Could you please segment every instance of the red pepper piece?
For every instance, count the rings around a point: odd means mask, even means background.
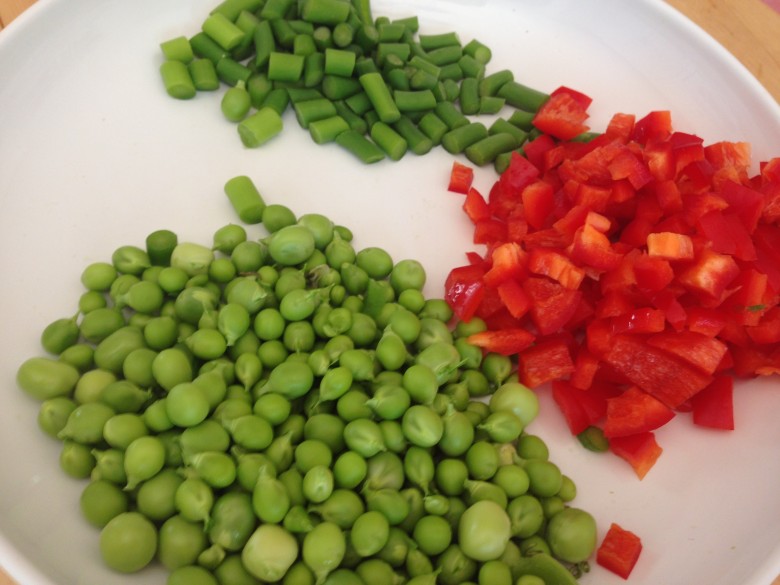
[[[565,381],[557,380],[552,382],[552,397],[561,412],[572,435],[576,435],[580,433],[590,426],[591,422],[584,409],[581,403],[579,394],[585,392],[573,387]]]
[[[633,267],[637,285],[640,289],[655,292],[662,291],[672,283],[675,277],[674,271],[669,261],[660,257],[653,257],[643,254],[635,259]]]
[[[625,436],[654,430],[669,422],[675,416],[673,410],[634,385],[616,397],[607,400],[606,418],[603,429],[605,436],[609,438]]]
[[[636,122],[632,136],[633,140],[640,144],[647,144],[653,142],[666,140],[672,133],[671,113],[667,111],[652,111]]]
[[[727,374],[715,377],[712,383],[692,398],[693,416],[693,421],[696,425],[725,430],[734,430],[733,389],[733,378]]]
[[[483,266],[474,264],[453,268],[445,280],[445,298],[459,319],[467,322],[471,320],[481,303],[485,293],[485,287],[482,280],[485,273]]]
[[[504,329],[492,331],[484,331],[472,334],[467,339],[468,342],[479,347],[488,352],[498,353],[504,355],[513,355],[518,353],[529,347],[535,341],[535,336],[528,331],[522,328],[515,328],[511,329]]]
[[[611,347],[604,357],[605,361],[635,384],[671,408],[675,407],[684,402],[700,391],[710,383],[711,377],[672,354],[648,344],[639,336],[620,335],[613,337]]]
[[[646,237],[648,252],[648,256],[672,260],[689,260],[694,258],[694,249],[693,242],[688,235],[671,232],[660,232],[656,233],[649,233]]]
[[[527,313],[531,306],[531,299],[517,280],[508,280],[501,283],[497,288],[499,297],[509,313],[515,318],[518,319],[522,317]]]
[[[708,299],[720,301],[726,289],[739,274],[740,270],[735,260],[731,256],[717,253],[705,248],[693,265],[682,272],[678,277],[678,281],[688,289],[701,295]]]
[[[518,375],[521,382],[529,387],[534,388],[553,380],[565,378],[575,370],[569,349],[565,341],[556,339],[538,343],[519,353],[518,360]]]
[[[553,211],[554,203],[553,199],[554,193],[552,186],[548,183],[544,181],[538,180],[526,186],[522,191],[521,198],[525,217],[528,225],[536,229],[540,229],[546,225],[548,218]]]
[[[611,451],[628,462],[634,470],[638,478],[642,480],[657,461],[663,450],[658,444],[652,431],[621,437],[613,437],[609,442]]]
[[[762,317],[758,324],[746,328],[747,334],[754,343],[761,345],[767,345],[780,343],[780,308],[774,306]]]
[[[628,579],[640,556],[643,546],[640,538],[634,533],[624,529],[616,523],[611,523],[603,540],[596,551],[596,560],[598,564],[624,579]]]
[[[568,289],[557,283],[545,278],[535,277],[529,277],[523,283],[523,287],[531,299],[532,303],[530,313],[533,323],[542,335],[547,335],[558,332],[571,318],[577,310],[582,295],[581,291]]]
[[[631,135],[632,135],[635,123],[635,116],[631,114],[617,113],[612,116],[606,128],[605,134],[610,138],[618,141],[622,143],[627,143]]]
[[[551,96],[540,108],[536,114],[533,121],[534,126],[546,134],[562,140],[569,140],[587,131],[589,127],[584,123],[588,117],[587,110],[577,98],[570,93],[562,91]]]
[[[659,333],[648,338],[647,343],[675,355],[708,374],[713,374],[718,368],[728,350],[726,344],[714,337],[710,337],[694,331],[681,331],[677,332],[667,332]]]
[[[492,218],[487,219],[476,222],[473,240],[474,244],[489,244],[500,243],[506,240],[506,224],[498,219]]]
[[[666,317],[664,312],[660,310],[646,307],[640,307],[618,316],[612,318],[612,329],[615,334],[628,333],[638,334],[651,333],[657,333],[664,330],[666,323]]]
[[[622,260],[622,255],[614,251],[608,237],[590,224],[585,224],[575,232],[570,257],[576,262],[599,271],[607,271],[616,268]]]
[[[577,266],[565,255],[550,248],[540,248],[531,249],[528,259],[528,270],[535,274],[546,276],[558,282],[567,289],[575,290],[579,288],[585,276],[585,271]]]
[[[491,215],[490,209],[484,197],[474,188],[470,188],[467,193],[462,207],[473,223],[489,219]]]
[[[455,193],[467,194],[472,184],[474,177],[474,169],[457,161],[454,160],[449,181],[448,190]]]
[[[597,357],[592,354],[585,348],[581,348],[578,352],[575,361],[575,368],[570,378],[570,382],[576,389],[585,390],[590,388],[593,383],[594,378],[599,367],[599,361]]]

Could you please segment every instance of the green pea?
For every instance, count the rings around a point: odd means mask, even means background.
[[[272,235],[268,243],[268,251],[273,261],[284,266],[291,266],[299,264],[305,261],[313,252],[315,248],[315,239],[313,233],[308,228],[298,225],[287,225],[276,231]]]
[[[306,472],[303,478],[303,492],[307,500],[314,503],[322,503],[330,496],[334,488],[334,479],[333,472],[327,467],[323,465],[315,465]]]
[[[595,551],[597,543],[597,529],[595,520],[589,513],[577,508],[567,507],[551,517],[546,528],[546,537],[553,555],[564,562],[577,563],[587,560]]]
[[[344,439],[348,448],[356,452],[364,458],[369,458],[386,449],[383,440],[381,430],[376,422],[365,418],[358,418],[347,423],[344,429]]]
[[[424,269],[418,261],[410,259],[406,259],[400,261],[395,264],[389,276],[390,283],[397,294],[407,289],[411,289],[422,290],[426,281],[426,274]]]
[[[331,454],[339,453],[343,451],[345,447],[345,443],[343,437],[343,431],[346,423],[334,414],[327,412],[320,412],[309,415],[304,426],[304,438],[307,440],[315,440],[324,443],[328,448]]]
[[[95,445],[103,440],[103,429],[106,423],[115,413],[113,409],[106,405],[98,402],[79,404],[69,415],[65,425],[58,435],[59,439],[69,439],[87,445]]]
[[[322,250],[330,243],[333,238],[334,228],[333,222],[323,215],[314,213],[309,213],[301,216],[298,220],[298,224],[307,228],[313,235],[315,239],[315,245],[317,249]]]
[[[483,357],[481,369],[491,384],[498,386],[504,383],[512,372],[513,366],[510,358],[501,354],[490,352]]]
[[[412,364],[404,371],[403,378],[403,386],[409,394],[412,400],[418,404],[429,405],[432,403],[434,397],[438,391],[439,385],[435,372],[429,367],[423,364]]]
[[[195,565],[180,567],[173,570],[167,577],[166,585],[218,585],[217,581],[210,571],[201,566]]]
[[[175,494],[184,479],[175,469],[167,468],[160,471],[157,475],[142,483],[138,490],[136,497],[137,510],[154,522],[162,522],[176,514]]]
[[[502,410],[508,410],[513,412],[520,420],[525,427],[536,418],[539,408],[538,398],[534,392],[522,384],[514,382],[507,382],[498,387],[491,397],[489,402],[491,410],[495,412]]]
[[[445,585],[456,585],[469,582],[472,578],[476,576],[478,569],[477,563],[457,544],[452,544],[439,557],[437,563],[437,567],[440,571],[438,576],[439,582]],[[471,548],[470,540],[468,546]]]
[[[403,416],[401,422],[404,434],[411,443],[418,446],[427,448],[436,445],[442,437],[444,429],[444,424],[442,419],[434,410],[427,406],[417,404],[409,407]]]
[[[290,498],[283,483],[276,478],[263,476],[260,476],[257,481],[252,494],[252,504],[256,515],[262,522],[271,523],[277,523],[281,522],[291,506]]]
[[[471,505],[463,514],[460,520],[458,530],[458,538],[460,546],[464,554],[477,561],[486,561],[498,559],[504,551],[511,536],[511,525],[509,517],[504,509],[493,501],[484,500]]]
[[[271,391],[281,394],[290,399],[298,398],[306,394],[311,388],[314,381],[314,377],[312,372],[306,363],[284,362],[275,367],[270,373],[268,382]]]
[[[245,274],[256,272],[266,263],[268,252],[265,244],[259,242],[247,240],[236,244],[230,254],[230,259],[238,273]]]
[[[122,573],[131,573],[139,571],[150,563],[153,559],[157,550],[158,531],[153,524],[141,514],[136,512],[124,512],[111,519],[102,529],[100,535],[100,551],[102,559],[109,568]]]
[[[317,525],[308,533],[304,537],[301,549],[302,558],[308,567],[313,571],[318,582],[323,582],[329,573],[337,568],[343,560],[346,550],[346,540],[341,528],[336,524],[326,521]]]
[[[299,545],[294,536],[278,525],[270,524],[262,524],[253,532],[242,551],[240,556],[244,566],[250,574],[262,581],[269,582],[275,582],[280,580],[295,562],[299,553]]]
[[[173,250],[170,259],[170,266],[181,269],[190,277],[203,274],[207,274],[209,265],[214,259],[214,254],[212,250],[205,246],[199,244],[187,242],[183,242],[177,244]]]
[[[121,413],[113,416],[106,421],[104,425],[103,432],[104,438],[110,446],[121,449],[126,449],[136,438],[148,435],[149,432],[141,416],[133,413]]]
[[[120,514],[128,511],[129,505],[129,499],[126,493],[113,483],[103,480],[93,480],[82,490],[79,501],[80,509],[85,519],[92,525],[102,529],[109,521]]]
[[[42,402],[38,411],[37,422],[40,429],[50,436],[56,438],[67,422],[68,417],[78,405],[71,398],[61,396],[48,399]]]
[[[376,390],[374,394],[366,403],[378,417],[383,420],[396,420],[401,418],[410,406],[411,402],[409,395],[403,387],[394,385],[385,385]]]
[[[111,285],[118,275],[117,270],[112,264],[105,262],[94,262],[85,267],[81,274],[80,281],[88,290],[95,291],[108,291]]]
[[[61,396],[67,396],[73,391],[80,376],[79,372],[73,365],[43,357],[34,357],[28,359],[18,368],[16,378],[17,383],[21,389],[34,398],[41,401]]]
[[[553,463],[546,460],[533,459],[526,462],[524,468],[528,475],[529,479],[529,491],[533,494],[539,497],[550,497],[556,495],[562,486],[562,474],[559,468]]]
[[[405,497],[400,491],[390,488],[383,488],[375,490],[365,490],[364,495],[367,509],[372,510],[379,511],[386,516],[391,526],[397,525],[404,521],[410,511],[409,504]]]
[[[182,291],[187,283],[189,276],[182,268],[169,266],[163,268],[158,275],[157,283],[167,293],[172,294],[176,294]]]
[[[497,472],[500,462],[498,453],[494,445],[486,441],[478,441],[471,446],[466,453],[465,460],[469,470],[471,477],[481,480],[488,480]]]
[[[59,355],[66,349],[74,344],[79,339],[80,331],[75,318],[62,318],[54,321],[45,327],[41,335],[41,343],[44,349],[49,353]]]
[[[450,496],[458,496],[463,492],[466,480],[468,479],[469,471],[465,463],[462,459],[448,458],[440,461],[435,471],[435,482],[443,494]]]
[[[126,448],[124,462],[125,472],[128,478],[127,489],[133,489],[141,482],[149,479],[158,473],[163,467],[165,463],[165,449],[163,443],[155,436],[140,436],[132,441]]]
[[[241,550],[255,529],[256,521],[254,516],[251,498],[249,494],[242,492],[226,492],[217,499],[212,510],[208,531],[209,539],[212,543],[221,546],[224,550],[236,552]]]
[[[206,523],[209,519],[215,498],[213,489],[208,483],[197,477],[187,477],[178,487],[174,495],[174,501],[176,509],[181,517],[190,522],[199,522]]]
[[[81,372],[85,372],[94,366],[94,348],[90,345],[86,343],[77,343],[63,350],[59,357],[59,361],[69,364],[76,368]]]
[[[145,346],[143,335],[141,329],[131,326],[125,326],[115,331],[99,342],[95,350],[94,356],[94,360],[97,367],[117,373],[121,372],[123,362],[127,356],[134,350]]]
[[[408,449],[404,457],[403,463],[405,475],[408,480],[422,489],[427,494],[435,474],[435,466],[433,458],[430,452],[424,448],[412,445]]]
[[[399,490],[403,487],[404,481],[404,464],[400,457],[391,452],[384,451],[373,456],[367,461],[368,467],[366,477],[363,488],[372,490],[387,489]]]
[[[507,509],[507,513],[510,519],[512,536],[519,538],[527,538],[537,533],[542,526],[544,521],[544,512],[540,501],[531,495],[525,494],[512,499],[508,504]]]
[[[106,308],[108,304],[105,294],[97,291],[86,291],[79,297],[78,306],[79,312],[86,314],[98,309]]]
[[[501,465],[493,476],[492,481],[504,490],[508,497],[513,498],[525,494],[530,486],[530,480],[527,473],[520,465],[508,464],[506,465]]]
[[[523,459],[532,459],[547,460],[549,457],[549,451],[546,445],[541,438],[535,435],[530,435],[525,433],[517,440],[517,454]]]
[[[452,533],[449,523],[442,516],[428,515],[422,517],[416,524],[413,531],[413,538],[422,552],[431,556],[435,556],[445,551],[452,541]]]
[[[289,417],[292,407],[289,399],[281,394],[269,393],[258,397],[253,407],[253,412],[259,416],[266,419],[271,425],[278,425]]]
[[[366,478],[368,466],[365,458],[356,452],[349,450],[338,456],[333,465],[334,482],[337,488],[352,489],[356,488]]]
[[[344,530],[351,528],[357,518],[366,511],[363,499],[358,494],[351,490],[347,489],[335,489],[330,497],[324,502],[320,504],[310,506],[309,509],[318,515],[325,521],[334,523]]]
[[[236,478],[237,473],[235,461],[230,455],[220,451],[206,451],[196,454],[189,458],[188,463],[201,479],[215,489],[225,488],[233,484]]]
[[[92,480],[104,479],[117,485],[126,486],[127,478],[124,468],[124,452],[117,449],[110,449],[102,450],[93,449],[91,452],[95,461],[94,467],[90,475]]]
[[[226,452],[231,444],[231,437],[228,431],[225,427],[229,427],[230,421],[224,426],[215,420],[207,419],[198,424],[182,429],[179,435],[179,443],[184,457],[188,459],[196,454],[208,451],[215,451]]]
[[[174,515],[166,520],[159,529],[158,549],[157,556],[163,566],[170,571],[194,564],[200,554],[207,546],[207,536],[201,523],[189,521],[180,515]]]
[[[464,455],[474,442],[475,434],[474,426],[467,415],[451,407],[446,412],[442,418],[444,427],[442,437],[438,445],[440,450],[446,455],[452,457]]]
[[[107,385],[102,391],[100,397],[100,401],[109,406],[116,412],[121,413],[136,413],[140,411],[144,405],[148,402],[151,395],[151,391],[141,389],[134,383],[128,380],[119,379]]]
[[[328,445],[321,441],[314,439],[307,439],[296,445],[294,453],[296,467],[303,473],[307,473],[312,468],[318,466],[330,467],[333,457],[332,451]]]
[[[209,414],[210,406],[208,399],[202,389],[197,385],[191,382],[182,382],[172,387],[166,397],[166,411],[171,421],[176,425],[182,427],[191,427],[203,422]]]
[[[214,250],[224,253],[229,255],[237,244],[247,240],[247,233],[243,226],[235,224],[229,224],[220,228],[214,233],[212,246]]]
[[[65,440],[62,444],[59,459],[60,468],[69,476],[78,479],[84,479],[90,476],[96,464],[95,458],[88,446],[78,442],[70,440]]]
[[[351,543],[356,552],[362,557],[368,557],[377,553],[384,547],[387,542],[389,537],[390,527],[389,523],[384,515],[377,511],[367,511],[355,520],[350,533],[350,537]]]

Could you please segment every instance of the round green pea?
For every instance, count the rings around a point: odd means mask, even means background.
[[[148,565],[153,559],[157,550],[158,535],[155,526],[141,514],[136,512],[125,512],[114,517],[104,526],[100,534],[100,553],[106,565],[116,571],[123,573],[133,573],[139,571]]]

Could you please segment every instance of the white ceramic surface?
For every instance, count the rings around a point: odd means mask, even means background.
[[[14,372],[23,359],[39,353],[38,335],[47,322],[73,313],[80,292],[79,273],[88,262],[107,259],[119,244],[142,244],[147,233],[163,227],[178,232],[180,239],[208,243],[214,230],[235,219],[221,189],[225,180],[242,173],[253,178],[268,201],[285,203],[296,212],[322,212],[355,231],[357,246],[380,245],[399,258],[421,259],[429,273],[428,294],[440,296],[446,271],[463,261],[472,236],[458,197],[445,191],[452,159],[441,148],[427,156],[363,167],[335,146],[316,147],[288,113],[284,133],[259,151],[243,149],[233,127],[220,116],[218,96],[204,94],[186,103],[165,96],[157,71],[160,40],[195,33],[214,0],[42,0],[0,34],[0,244],[2,268],[2,406],[0,410],[0,563],[22,584],[112,585],[164,583],[163,571],[149,569],[132,578],[109,573],[99,562],[96,531],[80,519],[76,503],[83,483],[66,478],[57,466],[58,444],[36,429],[37,404],[15,389]],[[464,42],[476,37],[494,49],[491,71],[509,67],[522,82],[549,91],[563,83],[593,96],[592,126],[599,130],[617,110],[642,115],[654,109],[672,109],[676,129],[700,134],[706,141],[747,140],[753,144],[756,162],[780,154],[780,108],[758,84],[723,48],[659,0],[427,0],[424,6],[411,0],[376,0],[373,12],[394,17],[418,14],[423,33],[457,31]],[[576,504],[595,513],[603,534],[612,520],[641,535],[645,549],[629,583],[656,585],[767,585],[780,571],[779,424],[780,388],[776,379],[737,384],[735,433],[722,433],[696,428],[682,415],[656,434],[666,452],[642,483],[620,459],[585,452],[568,433],[546,390],[540,390],[544,413],[531,429],[548,440],[553,458],[580,487]],[[624,582],[595,565],[583,585],[612,585]],[[487,170],[477,175],[477,185],[487,191],[494,176]]]

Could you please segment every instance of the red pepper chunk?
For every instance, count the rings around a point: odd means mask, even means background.
[[[624,579],[628,579],[640,556],[643,546],[640,538],[632,532],[624,529],[616,523],[611,523],[603,540],[596,551],[596,560],[598,564]]]
[[[518,353],[529,347],[535,341],[535,336],[527,330],[520,328],[512,328],[514,329],[489,330],[472,334],[466,338],[468,343],[475,345],[488,352],[498,353],[504,355],[513,355]]]
[[[627,461],[632,467],[638,478],[642,480],[657,461],[663,450],[658,444],[652,431],[649,431],[621,437],[615,437],[609,440],[609,447],[612,452]]]
[[[452,308],[456,316],[461,320],[466,322],[470,321],[479,307],[485,294],[485,286],[482,280],[485,272],[483,266],[471,264],[452,269],[445,280],[445,299]]]
[[[522,283],[524,289],[531,299],[531,307],[530,312],[531,320],[542,335],[548,335],[560,331],[577,311],[582,294],[580,291],[568,289],[557,283],[546,278],[536,277],[528,277]]]
[[[725,375],[716,377],[710,385],[692,398],[693,413],[693,421],[695,425],[724,430],[734,430],[733,389],[733,377]]]
[[[449,181],[448,190],[455,193],[467,194],[472,184],[474,176],[474,169],[457,161],[454,160]]]
[[[678,275],[678,281],[690,290],[699,293],[709,300],[720,301],[728,285],[740,274],[740,269],[736,262],[731,256],[717,253],[709,249],[705,248],[695,263]]]
[[[606,437],[611,438],[631,435],[654,430],[662,426],[674,418],[675,414],[672,410],[657,399],[635,386],[633,386],[618,396],[607,400],[606,418],[603,429]]]
[[[534,126],[543,132],[561,140],[569,140],[587,131],[589,127],[583,123],[588,119],[587,108],[573,95],[564,91],[552,94],[550,98],[542,105],[536,114],[533,121]]]
[[[462,207],[473,223],[486,220],[492,216],[488,205],[484,198],[477,190],[472,187],[468,191]]]
[[[571,252],[571,257],[574,261],[599,271],[607,271],[616,268],[620,263],[622,255],[614,251],[610,242],[606,235],[587,222],[575,232]]]
[[[575,368],[568,346],[563,340],[557,339],[536,344],[521,352],[518,357],[518,375],[521,382],[529,387],[534,388],[553,380],[564,378],[573,372]]]

